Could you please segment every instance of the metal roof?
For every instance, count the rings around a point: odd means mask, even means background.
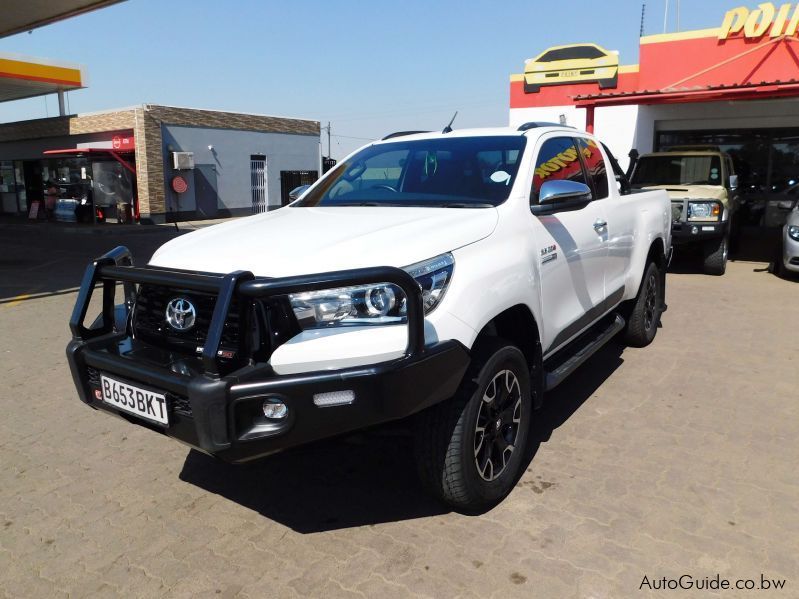
[[[752,82],[733,85],[722,85],[694,86],[649,90],[588,94],[574,96],[575,105],[584,107],[590,105],[600,106],[642,104],[678,103],[703,101],[767,99],[795,96],[799,95],[799,80],[793,79],[783,80]]]
[[[0,102],[8,101],[55,93],[59,91],[68,91],[85,87],[85,69],[78,65],[67,64],[44,59],[24,57],[12,54],[0,53]]]
[[[2,17],[0,21],[0,38],[37,28],[61,20],[87,12],[115,4],[122,0],[2,0]]]

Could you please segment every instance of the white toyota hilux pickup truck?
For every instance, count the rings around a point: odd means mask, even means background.
[[[66,351],[81,401],[231,462],[246,461],[303,443],[414,415],[419,471],[432,492],[455,509],[473,513],[491,508],[510,491],[524,470],[532,423],[545,391],[556,386],[616,334],[637,348],[653,341],[665,306],[665,272],[671,252],[671,206],[665,190],[631,193],[615,158],[589,134],[558,125],[531,122],[518,128],[392,134],[351,154],[286,208],[192,232],[164,244],[146,266],[134,266],[129,250],[119,246],[88,266],[70,323],[73,338]],[[87,327],[87,309],[94,289],[103,291],[102,313]],[[119,282],[125,302],[114,306]]]

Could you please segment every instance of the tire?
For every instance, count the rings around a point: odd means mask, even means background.
[[[704,258],[703,265],[703,269],[706,274],[717,276],[725,274],[728,256],[729,237],[726,235],[718,240],[710,240],[706,241],[703,247],[703,252]]]
[[[650,262],[645,270],[638,294],[629,312],[624,333],[624,339],[626,344],[633,347],[645,347],[653,341],[656,335],[662,310],[661,303],[663,278],[660,270],[654,262]]]
[[[416,459],[422,481],[434,496],[455,510],[467,514],[483,513],[498,504],[513,489],[525,466],[530,434],[530,424],[533,405],[531,397],[530,369],[520,349],[506,341],[493,338],[485,341],[473,354],[472,363],[458,391],[454,397],[427,410],[420,415],[416,432]]]

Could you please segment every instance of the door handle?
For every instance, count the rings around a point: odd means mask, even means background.
[[[594,223],[593,225],[594,229],[598,232],[606,228],[607,224],[607,221],[601,219],[597,219]]]

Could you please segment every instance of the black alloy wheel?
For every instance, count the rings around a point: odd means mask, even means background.
[[[647,331],[651,330],[655,326],[657,326],[656,318],[657,314],[658,292],[658,286],[655,272],[650,272],[646,282],[644,313],[644,326]]]
[[[490,482],[499,477],[506,469],[516,447],[522,415],[521,387],[515,374],[509,370],[502,370],[494,376],[483,395],[476,421],[474,436],[474,456],[478,473],[483,480]]]
[[[539,377],[531,377],[531,367],[522,351],[516,346],[501,338],[486,338],[473,350],[471,363],[455,396],[419,414],[416,441],[416,452],[421,479],[431,492],[450,507],[460,512],[471,514],[483,513],[496,505],[511,491],[524,471],[529,455],[534,396],[541,392]]]

